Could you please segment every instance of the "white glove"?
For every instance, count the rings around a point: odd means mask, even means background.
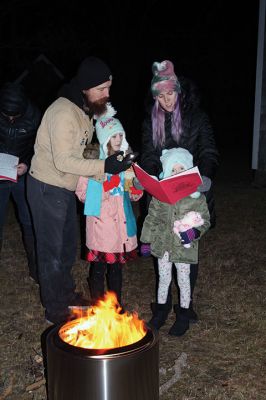
[[[202,181],[203,181],[201,185],[198,186],[197,191],[200,192],[206,192],[210,190],[212,182],[211,179],[205,176],[202,176]]]
[[[136,189],[140,190],[144,190],[144,188],[140,183],[137,177],[134,177],[133,180],[133,185],[135,188]]]

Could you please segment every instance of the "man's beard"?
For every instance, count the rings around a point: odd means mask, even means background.
[[[83,108],[86,114],[88,114],[91,118],[94,114],[95,115],[99,116],[103,114],[107,111],[107,102],[109,101],[109,97],[106,97],[101,99],[94,102],[89,101],[85,95],[84,98],[84,104]]]

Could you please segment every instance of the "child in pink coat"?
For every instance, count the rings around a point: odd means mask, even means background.
[[[105,174],[104,180],[100,182],[91,178],[80,177],[77,185],[76,194],[80,201],[85,202],[84,213],[86,216],[86,246],[88,249],[87,259],[90,263],[89,277],[88,279],[92,302],[94,303],[104,295],[105,279],[105,275],[107,275],[107,285],[108,289],[116,293],[119,303],[121,303],[122,281],[122,266],[129,260],[137,256],[137,248],[136,223],[130,200],[137,201],[142,195],[142,191],[135,189],[132,182],[132,178],[134,174],[132,168],[117,175]],[[96,124],[96,133],[100,146],[100,159],[104,159],[118,151],[123,151],[126,155],[129,151],[129,146],[125,136],[125,132],[119,120],[113,117],[115,112],[110,104],[106,114],[98,118]]]

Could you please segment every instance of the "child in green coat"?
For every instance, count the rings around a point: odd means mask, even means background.
[[[198,242],[202,235],[210,228],[210,218],[205,196],[199,192],[195,192],[172,205],[153,198],[150,204],[148,214],[145,219],[142,230],[140,239],[142,243],[151,243],[151,254],[158,259],[158,263],[159,281],[157,295],[157,302],[152,304],[153,317],[150,321],[151,325],[158,329],[164,324],[170,311],[167,304],[167,298],[168,292],[172,279],[172,266],[173,262],[177,271],[177,277],[180,294],[179,306],[174,306],[176,316],[176,320],[169,332],[170,335],[181,336],[189,329],[189,323],[188,310],[191,299],[190,278],[190,264],[194,264],[198,263]],[[168,150],[163,150],[160,160],[163,168],[162,178],[166,178],[193,167],[193,157],[186,149],[180,148],[175,148]],[[188,230],[183,229],[181,233],[177,232],[177,223],[191,212],[197,215],[202,222],[200,226],[196,225],[188,227]]]

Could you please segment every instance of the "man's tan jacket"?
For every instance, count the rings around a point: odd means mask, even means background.
[[[38,130],[35,143],[33,156],[29,173],[33,177],[43,182],[73,191],[75,190],[79,176],[104,176],[104,161],[100,160],[84,159],[82,154],[87,143],[91,143],[94,128],[92,120],[77,106],[66,98],[61,97],[55,101],[51,105],[46,111]]]

